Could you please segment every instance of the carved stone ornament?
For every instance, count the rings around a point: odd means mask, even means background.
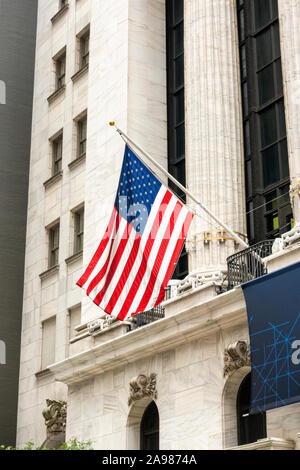
[[[230,344],[226,350],[225,348],[224,357],[224,377],[228,376],[231,373],[243,367],[247,366],[251,366],[250,349],[249,344],[245,341],[237,341],[237,342]]]
[[[47,428],[47,431],[54,432],[60,432],[65,431],[66,424],[67,410],[67,403],[63,401],[57,401],[48,399],[46,400],[47,406],[43,411],[43,416],[45,419],[45,424]]]
[[[150,376],[140,375],[136,377],[130,381],[130,395],[128,401],[129,407],[133,403],[145,397],[149,397],[153,399],[157,399],[157,387],[156,389],[157,381],[157,373],[151,373]]]

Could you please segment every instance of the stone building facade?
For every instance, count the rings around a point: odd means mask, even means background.
[[[40,0],[38,12],[37,43],[24,293],[18,424],[18,444],[22,445],[30,439],[39,444],[47,437],[42,413],[46,400],[67,401],[66,438],[90,439],[95,449],[226,449],[244,445],[248,448],[273,449],[300,448],[299,433],[300,405],[295,405],[267,412],[260,434],[252,430],[259,441],[240,437],[245,415],[238,416],[239,389],[250,372],[249,339],[245,301],[240,287],[227,291],[228,279],[226,259],[242,249],[233,239],[204,214],[193,222],[181,260],[183,267],[177,270],[164,303],[164,318],[144,324],[136,318],[122,323],[106,317],[75,285],[93,253],[105,228],[114,199],[124,148],[123,142],[107,124],[113,118],[127,134],[181,181],[220,218],[242,236],[261,242],[253,227],[266,223],[265,238],[279,237],[266,261],[269,272],[300,259],[299,230],[299,151],[297,125],[300,114],[295,83],[300,72],[298,57],[300,50],[296,27],[300,12],[300,0],[263,1],[266,15],[258,15],[255,0],[114,0],[71,0],[64,2]],[[263,174],[264,186],[257,198],[245,190],[245,172],[250,160],[255,167],[255,151],[246,159],[247,123],[256,118],[265,132],[264,106],[256,117],[254,107],[249,115],[245,110],[244,72],[251,76],[250,60],[243,62],[245,34],[250,32],[252,19],[257,28],[257,40],[269,27],[274,43],[274,68],[282,64],[283,89],[267,99],[267,110],[273,106],[282,132],[273,146],[278,144],[282,174],[269,169],[267,156]],[[259,213],[261,202],[267,209],[274,191],[284,199],[281,205],[263,213],[261,219],[250,218],[255,208]],[[147,427],[150,410],[156,429]],[[280,190],[291,186],[290,198]],[[288,143],[288,157],[284,151],[286,139]],[[269,181],[269,171],[276,176]]]

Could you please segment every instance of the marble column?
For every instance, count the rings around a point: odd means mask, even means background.
[[[186,156],[187,184],[190,190],[212,211],[235,231],[242,234],[246,234],[242,118],[236,2],[232,0],[185,0],[185,62]],[[189,254],[190,272],[204,275],[207,280],[215,278],[226,271],[226,258],[243,248],[235,243],[228,234],[201,210],[202,218],[195,217],[187,245]]]
[[[300,16],[300,0],[278,0],[280,31],[281,48],[284,88],[286,118],[289,155],[289,162],[291,182],[291,198],[296,226],[300,229],[300,134],[299,130],[300,126],[300,36],[299,32]]]

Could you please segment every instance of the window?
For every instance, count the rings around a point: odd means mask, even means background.
[[[143,416],[141,423],[141,450],[159,450],[159,415],[158,410],[156,404],[152,401],[146,409]]]
[[[56,334],[56,317],[52,317],[42,323],[42,357],[41,364],[42,370],[45,370],[47,367],[55,362],[55,356]]]
[[[59,236],[60,226],[61,225],[57,224],[56,225],[49,229],[49,269],[58,265],[59,263]]]
[[[73,308],[69,310],[69,341],[76,336],[76,332],[75,328],[80,325],[81,319],[81,305],[78,306]]]
[[[56,89],[58,90],[62,88],[65,84],[66,64],[66,52],[64,52],[55,60],[56,72]]]
[[[86,114],[83,118],[78,121],[78,153],[78,158],[83,155],[86,154],[87,134],[87,116]]]
[[[250,405],[251,381],[251,374],[248,374],[241,384],[238,392],[237,401],[238,441],[238,445],[243,445],[255,442],[260,439],[266,438],[266,415],[265,413],[253,415],[249,415]]]
[[[169,173],[173,176],[184,186],[186,185],[185,146],[185,117],[184,108],[185,104],[184,97],[184,15],[183,0],[166,0],[167,30],[167,87],[168,109],[168,165]],[[177,279],[183,279],[188,273],[188,257],[184,247],[176,267],[173,277]],[[170,188],[185,202],[185,194],[175,185],[169,181]]]
[[[74,224],[75,230],[74,249],[74,254],[81,252],[83,249],[84,229],[84,208],[81,208],[81,209],[75,212],[74,217],[75,217]]]
[[[62,169],[62,161],[63,141],[63,134],[60,134],[59,136],[52,141],[52,175],[54,176],[59,173]]]
[[[80,68],[82,68],[89,64],[89,47],[90,35],[90,31],[88,30],[85,34],[80,37]]]
[[[278,237],[290,229],[292,222],[292,211],[288,197],[281,203],[277,204],[284,188],[289,185],[289,171],[283,89],[277,0],[238,0],[237,5],[239,32],[240,55],[244,129],[247,209],[248,217],[248,236],[251,244],[270,238]],[[270,212],[269,207],[271,193],[276,200],[276,210]]]

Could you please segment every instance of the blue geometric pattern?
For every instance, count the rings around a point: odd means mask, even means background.
[[[290,404],[300,402],[300,282],[300,262],[287,267],[243,285],[243,289],[247,306],[250,337],[252,373],[251,377],[251,414],[259,413],[268,409],[276,408]]]
[[[116,209],[124,219],[133,226],[136,231],[142,235],[144,230],[153,204],[162,184],[155,176],[135,154],[128,146],[126,146],[119,184],[115,204]]]

